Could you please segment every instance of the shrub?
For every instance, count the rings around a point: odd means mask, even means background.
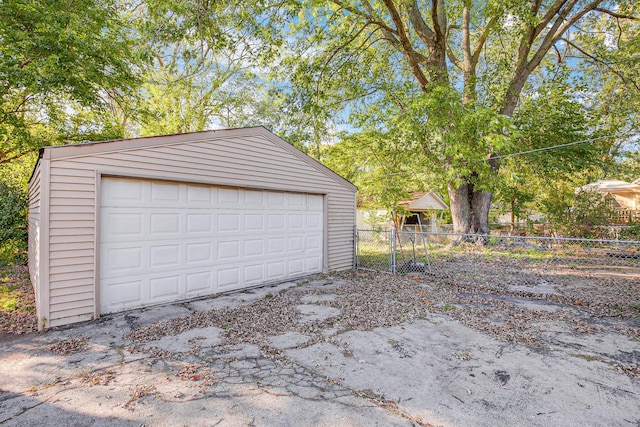
[[[26,262],[27,247],[28,246],[27,239],[28,235],[27,230],[27,212],[28,200],[26,190],[21,187],[16,186],[0,181],[0,262],[5,264],[13,262],[23,264]]]

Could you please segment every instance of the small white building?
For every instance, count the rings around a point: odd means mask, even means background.
[[[405,217],[403,221],[403,226],[413,226],[423,231],[427,231],[427,224],[430,232],[437,232],[437,213],[448,209],[448,205],[444,201],[438,194],[431,190],[425,192],[415,193],[408,199],[400,202],[400,205],[404,207],[411,215]]]
[[[438,194],[431,190],[424,192],[414,193],[410,198],[399,202],[398,205],[403,207],[408,214],[404,214],[401,218],[397,218],[402,229],[407,226],[412,229],[435,232],[437,231],[437,220],[438,212],[441,213],[449,207]],[[392,213],[384,209],[357,209],[357,229],[390,229],[394,227]]]
[[[255,127],[42,148],[29,185],[29,268],[36,295],[37,315],[41,329],[94,319],[102,314],[177,301],[302,277],[308,274],[353,268],[356,187],[263,127]]]

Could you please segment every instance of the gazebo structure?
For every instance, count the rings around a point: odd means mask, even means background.
[[[404,216],[401,222],[403,226],[414,226],[420,230],[425,231],[423,226],[430,223],[430,232],[437,232],[437,221],[438,211],[441,215],[444,210],[448,209],[448,205],[444,201],[438,194],[431,190],[426,192],[414,193],[410,198],[400,202],[399,205],[403,207],[409,214]]]

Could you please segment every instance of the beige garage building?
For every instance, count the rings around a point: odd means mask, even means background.
[[[353,266],[356,187],[262,127],[254,127],[43,148],[30,182],[29,195],[29,269],[36,293],[37,313],[41,329],[94,319],[103,314],[182,300],[302,277],[315,273],[348,269]]]

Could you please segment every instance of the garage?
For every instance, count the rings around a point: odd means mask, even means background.
[[[312,274],[352,268],[356,187],[263,127],[255,127],[42,148],[29,187],[29,265],[41,329],[94,319],[104,314],[167,303],[301,278]]]

